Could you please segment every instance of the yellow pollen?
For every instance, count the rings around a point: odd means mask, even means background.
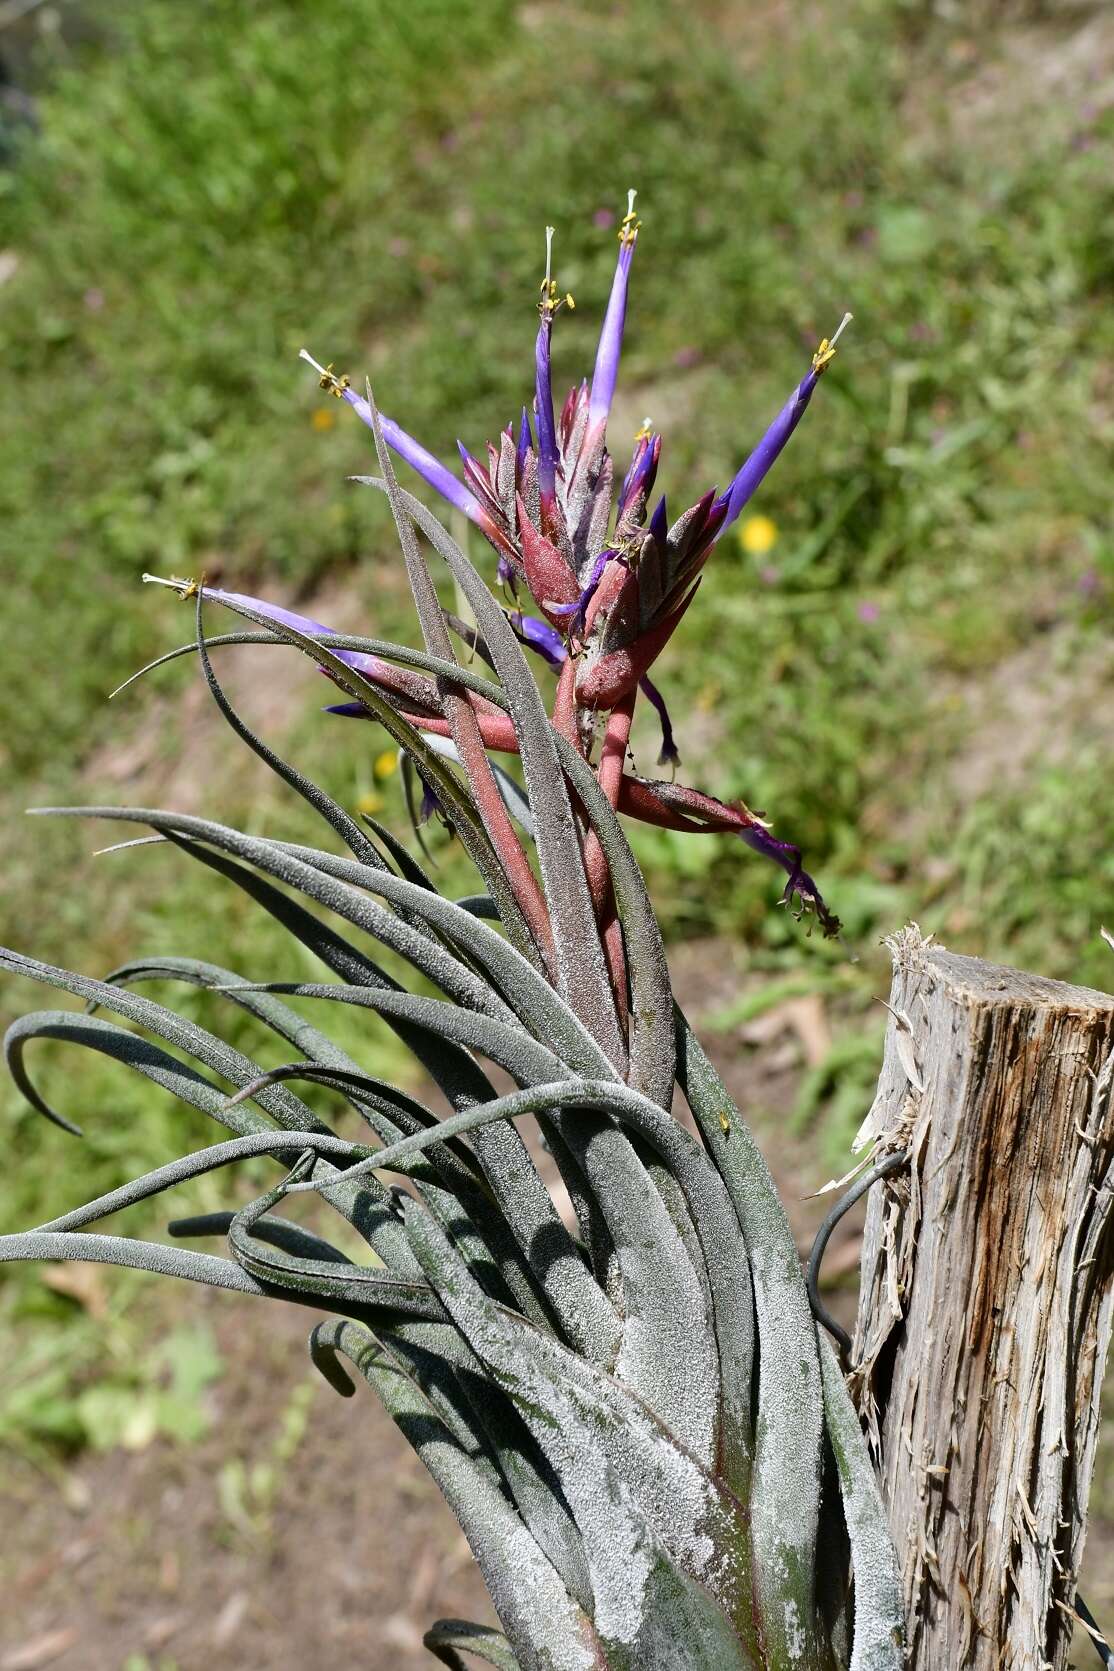
[[[650,439],[652,435],[652,419],[648,414],[643,420],[641,427],[636,432],[634,438],[636,442],[644,440]]]
[[[840,324],[831,339],[826,338],[822,339],[812,359],[812,369],[819,374],[823,372],[834,356],[838,340],[846,327],[853,320],[853,315],[848,311],[843,317]]]
[[[338,399],[343,397],[344,393],[350,386],[350,380],[347,376],[335,374],[333,364],[329,363],[320,373],[319,386],[322,390],[330,392]]]
[[[179,596],[181,601],[187,601],[197,596],[206,584],[206,576],[204,572],[197,578],[184,583],[178,582],[182,587]]]
[[[553,228],[547,227],[546,273],[539,287],[540,296],[538,311],[542,318],[551,320],[562,306],[566,306],[573,311],[576,305],[572,293],[566,293],[563,297],[559,295],[556,280],[551,276]]]
[[[628,191],[628,210],[621,222],[618,237],[622,245],[633,244],[641,227],[641,222],[637,217],[634,205],[637,192],[633,189]]]

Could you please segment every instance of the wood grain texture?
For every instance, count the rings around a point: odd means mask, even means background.
[[[1114,998],[949,953],[923,939],[914,925],[889,943],[894,959],[891,1017],[878,1091],[864,1130],[885,1152],[908,1148],[911,1165],[871,1190],[851,1384],[878,1462],[902,1565],[912,1671],[1059,1671],[1065,1667],[1099,1417],[1098,1402],[1114,1300]]]

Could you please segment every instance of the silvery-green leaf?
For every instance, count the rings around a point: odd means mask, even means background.
[[[830,1342],[821,1337],[820,1356],[827,1430],[838,1468],[843,1513],[850,1542],[854,1581],[854,1626],[850,1671],[901,1671],[905,1664],[905,1612],[901,1576],[884,1503],[861,1426]]]
[[[380,1396],[389,1413],[418,1452],[449,1503],[473,1549],[513,1650],[528,1666],[545,1666],[554,1671],[599,1671],[601,1645],[587,1617],[574,1602],[513,1506],[453,1437],[418,1384],[369,1332],[349,1323],[329,1323],[315,1331],[316,1357],[342,1351]]]
[[[774,1662],[799,1665],[802,1671],[822,1671],[828,1660],[815,1612],[823,1426],[823,1397],[816,1332],[796,1246],[767,1165],[725,1088],[678,1008],[678,1078],[709,1151],[735,1205],[750,1260],[756,1311],[758,1348],[758,1391],[755,1454],[750,1507],[756,1577],[767,1643]]]
[[[467,1666],[460,1653],[471,1654],[496,1667],[496,1671],[522,1671],[519,1661],[515,1658],[505,1637],[491,1628],[456,1619],[444,1619],[436,1622],[423,1636],[423,1645],[451,1671],[467,1671]]]

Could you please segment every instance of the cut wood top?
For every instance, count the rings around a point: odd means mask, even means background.
[[[1093,989],[1051,979],[946,950],[921,935],[916,925],[911,925],[887,941],[897,966],[938,976],[955,998],[982,1006],[1007,1005],[1012,1008],[1024,1006],[1097,1016],[1114,1010],[1114,995]],[[1111,957],[1111,972],[1114,977],[1114,955]]]

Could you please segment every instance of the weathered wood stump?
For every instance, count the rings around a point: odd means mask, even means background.
[[[891,1017],[878,1091],[863,1135],[878,1134],[881,1154],[906,1148],[911,1164],[871,1189],[851,1382],[878,1461],[903,1570],[909,1624],[910,1666],[917,1671],[1059,1671],[1066,1664],[1099,1417],[1098,1402],[1114,1304],[1114,998],[945,952],[912,927],[890,942],[894,960]]]

